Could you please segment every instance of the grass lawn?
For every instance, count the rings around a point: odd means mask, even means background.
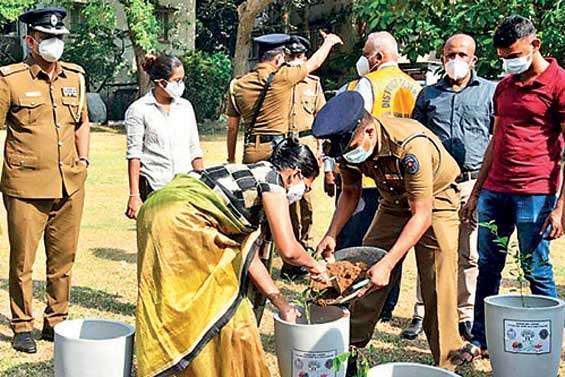
[[[99,317],[121,320],[133,324],[135,320],[136,280],[136,256],[135,223],[123,216],[128,196],[126,165],[124,157],[125,135],[110,130],[98,129],[92,136],[91,164],[87,186],[86,200],[78,253],[73,272],[70,318]],[[0,238],[0,376],[49,376],[53,374],[53,345],[39,340],[37,354],[27,355],[13,351],[10,345],[12,333],[9,326],[8,277],[8,246],[5,217],[2,211],[0,227],[4,230]],[[407,259],[403,277],[402,290],[399,304],[390,323],[378,325],[372,341],[378,351],[372,358],[374,364],[395,361],[414,361],[424,363],[432,363],[431,355],[423,335],[417,341],[406,341],[399,338],[400,331],[409,321],[414,300],[415,264],[412,254]],[[43,246],[39,247],[35,264],[34,281],[34,312],[36,318],[34,336],[39,338],[45,299],[45,258]],[[332,201],[323,194],[321,182],[317,182],[315,190],[315,237],[319,239],[328,223],[333,209]],[[261,325],[261,335],[273,376],[279,376],[274,351],[273,319],[269,309]],[[222,163],[226,156],[223,135],[215,137],[202,137],[206,164]],[[565,295],[565,240],[553,242],[552,255],[561,295]],[[471,377],[492,376],[488,361],[479,361],[459,372],[464,376]],[[303,285],[278,283],[286,294],[291,296],[303,289]],[[505,280],[504,292],[513,288],[509,280]],[[281,262],[276,260],[275,279]],[[6,136],[3,130],[0,134],[1,141]],[[565,364],[560,371],[565,372]]]

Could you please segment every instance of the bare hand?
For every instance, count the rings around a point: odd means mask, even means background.
[[[288,303],[285,297],[279,292],[273,292],[275,293],[268,294],[267,297],[271,302],[278,310],[281,319],[287,322],[295,323],[297,318],[301,317],[300,313],[295,307]]]
[[[339,44],[343,45],[343,41],[342,40],[338,35],[331,33],[325,33],[324,31],[320,30],[320,33],[321,35],[324,39],[324,43],[327,43],[333,46],[337,44]]]
[[[330,197],[334,197],[336,193],[335,173],[333,172],[325,172],[324,177],[324,192]]]
[[[132,219],[136,219],[138,214],[139,210],[143,204],[142,199],[138,196],[131,196],[128,201],[127,208],[125,214],[128,218]]]
[[[541,229],[540,234],[544,234],[548,226],[552,227],[551,228],[545,238],[552,240],[559,238],[563,235],[563,225],[562,223],[563,213],[561,209],[557,208],[549,214],[549,215]]]
[[[325,262],[321,261],[322,262],[316,262],[313,267],[308,269],[308,271],[312,279],[312,280],[317,281],[323,283],[327,283],[329,279]]]
[[[322,257],[329,263],[335,262],[335,259],[333,255],[336,247],[336,242],[334,237],[326,235],[321,241],[318,245],[316,252],[316,257]]]
[[[461,214],[461,221],[472,229],[476,229],[477,225],[476,211],[478,199],[478,194],[474,194],[472,193],[463,208]]]
[[[370,268],[367,272],[371,282],[367,287],[360,290],[357,297],[362,297],[368,293],[372,291],[381,289],[387,286],[390,282],[390,277],[392,268],[387,260],[381,260]]]
[[[296,323],[297,318],[301,318],[301,313],[293,306],[292,305],[288,305],[288,307],[283,310],[279,310],[279,312],[281,319],[287,322],[292,324]]]

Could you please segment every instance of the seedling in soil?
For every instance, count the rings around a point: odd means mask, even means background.
[[[366,348],[359,348],[352,346],[350,350],[339,355],[333,360],[333,369],[339,372],[344,364],[348,362],[346,361],[350,358],[356,359],[357,371],[355,377],[367,377],[370,367],[368,358],[370,354],[376,352],[376,348],[372,345],[368,345],[370,346]]]
[[[310,287],[308,287],[300,293],[298,298],[292,301],[292,304],[299,307],[303,309],[304,314],[307,324],[311,324],[311,307],[313,303],[317,302],[320,297],[326,292],[325,290],[319,291],[315,290]]]
[[[526,275],[532,272],[532,254],[525,255],[521,255],[517,242],[514,239],[511,243],[509,236],[501,237],[498,232],[498,227],[495,221],[492,220],[487,222],[480,222],[479,226],[486,228],[493,234],[494,238],[493,242],[500,248],[500,252],[510,255],[513,261],[513,265],[510,271],[510,275],[514,277],[518,284],[521,300],[522,307],[527,307],[526,300],[524,293],[524,288],[527,283]]]

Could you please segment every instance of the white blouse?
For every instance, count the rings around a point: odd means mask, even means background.
[[[157,102],[151,90],[144,96],[132,103],[125,114],[125,123],[127,134],[127,159],[141,159],[141,173],[148,181],[151,187],[155,190],[160,188],[169,183],[177,173],[186,173],[192,169],[192,161],[197,158],[202,158],[203,154],[200,144],[196,120],[193,108],[190,102],[183,98],[174,99],[171,104],[169,113],[165,112]]]

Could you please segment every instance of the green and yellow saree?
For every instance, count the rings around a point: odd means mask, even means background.
[[[199,180],[185,175],[178,175],[170,184],[150,195],[139,213],[137,223],[138,254],[138,297],[136,315],[136,350],[138,376],[242,377],[249,376],[269,376],[256,324],[249,301],[244,298],[247,287],[247,269],[259,242],[254,231],[246,219],[228,208],[220,196]]]

